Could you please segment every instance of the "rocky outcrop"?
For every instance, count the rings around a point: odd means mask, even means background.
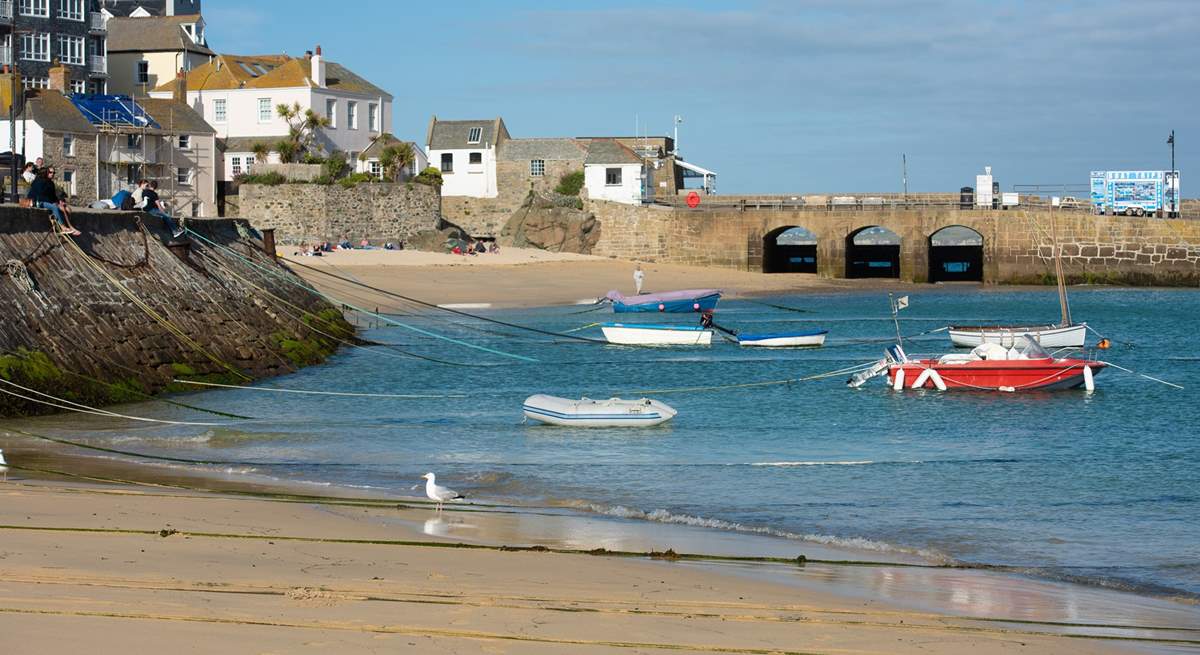
[[[591,254],[601,235],[601,225],[592,213],[580,209],[571,205],[579,199],[560,200],[544,196],[531,195],[528,201],[514,213],[501,232],[500,242],[505,245],[536,248],[556,252]]]

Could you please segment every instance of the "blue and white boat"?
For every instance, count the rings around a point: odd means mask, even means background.
[[[523,405],[524,416],[528,419],[551,425],[587,427],[643,427],[657,425],[672,419],[678,412],[663,402],[646,398],[631,400],[612,398],[605,400],[593,400],[586,397],[576,400],[541,394],[536,394],[526,399]]]
[[[642,312],[687,313],[710,311],[714,310],[721,296],[720,289],[695,289],[626,296],[617,291],[610,291],[605,297],[612,302],[614,313]]]
[[[607,341],[612,344],[633,345],[710,345],[713,332],[700,326],[687,326],[652,324],[609,323],[601,323],[601,329]]]
[[[806,331],[771,333],[737,333],[738,342],[741,346],[756,347],[818,347],[823,345],[828,330],[810,330]]]

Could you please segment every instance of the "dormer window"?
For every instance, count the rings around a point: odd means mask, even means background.
[[[481,127],[472,127],[469,131],[467,142],[470,144],[476,144],[480,143],[481,139],[482,129]]]

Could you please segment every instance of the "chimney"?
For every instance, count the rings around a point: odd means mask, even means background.
[[[49,69],[49,88],[58,91],[66,96],[71,93],[70,82],[70,71],[66,66],[60,63],[56,63],[56,65]]]
[[[187,104],[187,80],[184,71],[180,68],[174,81],[173,89],[173,100],[178,103]]]
[[[322,88],[326,87],[326,65],[322,53],[321,45],[317,45],[314,54],[310,60],[311,66],[311,77],[313,81],[317,86]]]

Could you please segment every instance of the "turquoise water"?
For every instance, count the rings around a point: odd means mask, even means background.
[[[604,397],[637,391],[796,378],[880,358],[883,344],[851,342],[894,335],[883,292],[810,295],[721,302],[717,323],[756,332],[814,328],[830,329],[828,348],[800,351],[762,351],[720,342],[709,348],[640,349],[568,342],[458,317],[405,316],[412,325],[540,360],[536,365],[480,353],[394,327],[369,330],[362,336],[465,366],[451,366],[351,348],[327,364],[263,384],[302,389],[458,395],[466,397],[413,400],[282,395],[231,390],[187,395],[188,402],[268,419],[219,427],[138,427],[98,422],[87,432],[59,430],[54,433],[144,453],[245,462],[232,471],[409,494],[430,469],[440,482],[480,500],[558,505],[632,519],[706,525],[715,529],[759,532],[805,540],[945,561],[1014,566],[1038,576],[1159,594],[1200,598],[1200,446],[1197,418],[1200,360],[1193,337],[1200,318],[1197,292],[1189,290],[1072,290],[1073,313],[1119,343],[1102,356],[1125,367],[1184,384],[1182,391],[1110,369],[1097,378],[1098,391],[1019,394],[891,392],[879,381],[857,391],[846,388],[844,377],[788,385],[655,395],[680,411],[673,423],[649,429],[568,429],[522,424],[521,401],[531,393]],[[1054,321],[1058,308],[1053,290],[983,292],[964,290],[913,292],[900,329],[911,335],[956,321]],[[579,307],[492,311],[487,316],[561,331],[613,317],[607,310],[581,314]],[[213,420],[157,403],[125,408],[140,415]],[[909,353],[947,351],[948,338],[942,332],[907,342]],[[692,322],[692,316],[653,316],[651,320]],[[803,313],[767,307],[761,301],[803,308]],[[600,337],[595,328],[577,334]]]

